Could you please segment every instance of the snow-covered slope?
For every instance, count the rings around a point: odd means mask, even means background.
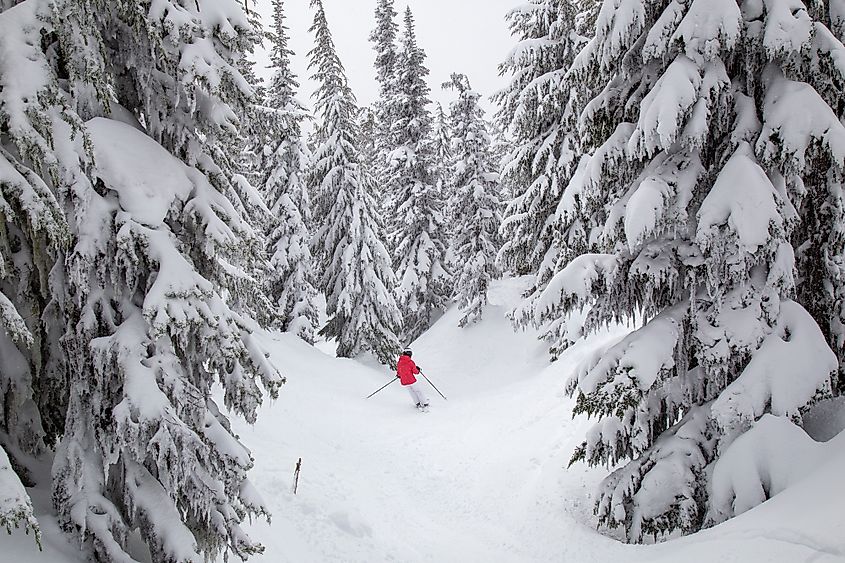
[[[624,326],[578,344],[551,365],[532,332],[514,334],[503,314],[520,295],[521,280],[506,280],[493,286],[483,321],[466,329],[457,328],[458,312],[451,310],[414,344],[414,358],[449,400],[444,402],[430,387],[431,413],[417,413],[404,389],[395,382],[367,401],[364,397],[391,379],[390,372],[371,363],[333,358],[289,335],[267,335],[265,340],[289,381],[277,402],[265,405],[254,428],[240,422],[236,429],[257,460],[251,477],[273,511],[272,525],[256,522],[251,531],[268,549],[257,561],[289,562],[566,562],[727,561],[746,562],[845,561],[845,489],[841,477],[845,468],[842,435],[830,441],[830,454],[812,473],[766,503],[726,523],[696,535],[651,546],[629,546],[595,532],[591,518],[593,489],[606,472],[567,464],[573,449],[582,440],[589,421],[571,418],[572,401],[561,392],[574,364],[592,350],[626,334]],[[291,493],[295,464],[302,457],[297,495]],[[30,560],[61,561],[55,550]]]
[[[580,466],[566,467],[573,448],[582,440],[588,421],[571,419],[572,402],[561,392],[575,362],[600,345],[621,337],[627,331],[622,327],[578,344],[552,365],[532,332],[514,334],[503,313],[520,297],[521,281],[511,279],[494,285],[483,322],[463,330],[456,327],[460,315],[453,309],[414,344],[414,358],[449,400],[444,402],[431,388],[432,412],[420,415],[397,382],[367,401],[362,398],[391,379],[388,371],[328,357],[287,336],[274,336],[273,346],[289,382],[277,404],[265,408],[255,428],[243,428],[240,435],[257,456],[253,479],[275,513],[272,526],[258,524],[253,531],[267,547],[265,561],[531,562],[677,561],[845,561],[845,519],[843,486],[836,473],[845,470],[845,455],[839,456],[785,493],[728,523],[690,537],[653,546],[628,546],[601,535],[591,527],[592,491],[605,472]],[[297,496],[290,493],[295,462],[303,458]]]

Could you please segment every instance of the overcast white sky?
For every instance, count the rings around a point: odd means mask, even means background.
[[[453,94],[441,90],[440,84],[448,79],[452,72],[461,72],[469,76],[473,88],[487,98],[506,83],[498,74],[497,67],[514,45],[503,16],[522,1],[516,0],[396,0],[400,29],[405,8],[409,4],[415,16],[418,41],[427,54],[427,66],[431,72],[428,80],[432,91],[432,99],[441,102],[446,109]],[[323,0],[330,27],[341,59],[360,105],[367,105],[373,102],[378,93],[373,64],[375,54],[367,37],[374,26],[375,0]],[[307,79],[307,54],[313,44],[313,37],[307,30],[313,21],[313,13],[309,6],[309,0],[285,0],[292,47],[296,54],[293,65],[302,85],[299,98],[312,108],[310,96],[315,86]],[[271,25],[271,0],[255,0],[266,27]],[[266,77],[266,58],[259,54],[259,74]]]

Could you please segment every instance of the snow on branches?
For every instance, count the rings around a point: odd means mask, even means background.
[[[577,398],[575,411],[599,418],[572,459],[595,464],[621,464],[602,484],[595,509],[601,524],[624,527],[631,542],[677,529],[692,533],[717,517],[728,517],[723,501],[715,509],[707,493],[713,466],[728,449],[749,443],[738,438],[766,414],[798,422],[812,402],[832,393],[836,373],[842,369],[843,315],[843,208],[841,190],[845,166],[843,45],[836,10],[810,9],[798,0],[753,0],[745,2],[698,0],[603,0],[596,14],[592,36],[561,72],[586,98],[577,109],[576,127],[560,131],[573,138],[579,160],[567,183],[556,187],[557,219],[549,229],[560,237],[577,224],[583,237],[566,259],[550,245],[543,262],[533,264],[539,287],[514,317],[547,327],[554,354],[560,350],[566,315],[587,312],[582,330],[587,334],[611,322],[637,319],[637,330],[579,368],[568,387]],[[736,464],[725,463],[720,481],[729,482]],[[533,4],[522,19],[545,13]],[[576,21],[568,20],[565,30],[578,37]],[[814,358],[797,370],[792,358]],[[572,107],[558,100],[559,115]],[[529,150],[525,139],[515,150]]]
[[[271,219],[267,247],[270,258],[270,273],[267,281],[269,297],[274,306],[273,325],[278,329],[293,332],[308,342],[313,343],[318,322],[314,266],[310,248],[311,237],[307,225],[312,213],[306,175],[311,156],[302,136],[302,122],[307,114],[295,96],[298,84],[290,68],[291,52],[289,48],[283,2],[275,0],[271,55],[273,75],[265,96],[260,154],[259,181],[270,207]]]
[[[229,410],[253,422],[264,393],[275,397],[283,380],[254,337],[255,321],[234,311],[228,303],[249,300],[250,275],[261,267],[261,236],[245,215],[251,192],[241,190],[230,153],[251,88],[237,67],[257,37],[240,5],[228,0],[185,4],[171,1],[102,3],[26,0],[0,12],[0,273],[4,334],[0,339],[4,403],[14,410],[1,419],[21,421],[21,427],[2,427],[0,435],[13,437],[2,448],[13,456],[37,455],[44,444],[57,442],[52,477],[53,499],[62,529],[76,536],[91,559],[129,561],[129,536],[137,530],[156,561],[196,561],[231,554],[243,558],[262,549],[241,528],[246,518],[267,513],[245,476],[253,461],[211,396],[212,385],[220,384]],[[3,462],[0,488],[7,489],[9,471]],[[6,383],[6,373],[17,378],[13,388]],[[30,340],[39,354],[29,352]]]
[[[373,182],[369,172],[360,165],[361,156],[357,146],[359,132],[356,120],[359,114],[353,93],[348,85],[344,69],[336,52],[321,0],[311,0],[316,12],[311,30],[315,35],[316,45],[309,55],[313,78],[320,85],[314,95],[316,111],[322,120],[316,132],[316,141],[309,181],[314,198],[314,221],[317,226],[313,246],[322,268],[321,286],[326,294],[329,319],[321,334],[338,340],[337,354],[342,357],[350,357],[370,351],[383,363],[392,365],[399,351],[398,333],[401,327],[401,316],[393,296],[395,277],[390,258],[384,243],[376,206],[372,196]]]
[[[479,320],[487,301],[487,290],[491,281],[502,275],[495,259],[501,245],[498,230],[501,221],[499,176],[495,169],[491,149],[491,140],[483,119],[483,111],[479,105],[480,94],[472,90],[466,75],[453,74],[450,82],[444,84],[445,88],[455,89],[458,97],[451,103],[450,116],[452,135],[452,153],[449,212],[452,220],[453,244],[455,256],[456,295],[463,314],[459,324],[463,326]]]

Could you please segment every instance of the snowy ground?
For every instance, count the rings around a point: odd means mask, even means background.
[[[572,403],[561,391],[574,363],[593,348],[625,334],[622,327],[571,348],[558,362],[549,365],[542,347],[530,333],[514,334],[503,315],[519,294],[518,280],[497,284],[481,325],[458,330],[456,311],[451,311],[414,345],[414,358],[449,400],[445,402],[429,388],[433,408],[426,414],[415,411],[405,390],[395,383],[368,401],[362,398],[391,379],[388,371],[371,363],[336,359],[287,335],[269,335],[266,342],[289,380],[277,402],[265,405],[255,427],[236,422],[237,431],[257,460],[251,477],[273,511],[272,526],[255,522],[251,531],[268,549],[259,562],[583,562],[626,561],[845,562],[845,434],[834,439],[832,429],[845,427],[841,409],[821,409],[813,421],[815,438],[835,440],[838,452],[809,476],[761,506],[725,524],[690,537],[650,546],[629,546],[597,533],[591,526],[592,491],[606,471],[566,466],[573,448],[580,442],[589,421],[571,418]],[[14,536],[0,560],[33,561],[73,561],[72,548],[57,535],[47,518],[47,547],[42,554],[32,553],[31,539]],[[291,494],[294,465],[302,457],[298,495]]]

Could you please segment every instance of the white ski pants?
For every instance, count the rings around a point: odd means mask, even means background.
[[[420,380],[410,385],[405,386],[408,390],[415,404],[419,404],[428,405],[429,403],[428,399],[425,395],[422,390]]]

